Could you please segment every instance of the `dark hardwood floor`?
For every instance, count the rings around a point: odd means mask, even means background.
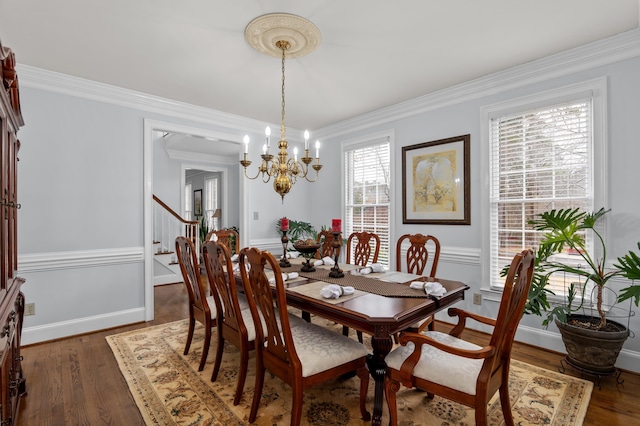
[[[35,345],[27,346],[22,349],[24,371],[28,395],[22,398],[19,412],[18,425],[24,426],[97,425],[142,425],[143,421],[104,336],[181,319],[188,317],[186,287],[181,283],[155,287],[155,320],[147,323],[141,323]],[[621,377],[625,383],[617,386],[613,378],[602,379],[602,389],[594,388],[584,425],[631,425],[640,423],[640,375],[624,372]],[[556,370],[563,355],[516,343],[514,347],[514,358],[541,367]],[[466,334],[467,339],[480,343],[486,335],[471,331]],[[446,330],[446,325],[438,324],[437,329]],[[567,374],[579,376],[575,371],[567,370]]]

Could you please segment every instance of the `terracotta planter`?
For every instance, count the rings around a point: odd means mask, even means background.
[[[567,362],[575,367],[597,375],[602,375],[611,374],[616,371],[615,364],[620,351],[624,343],[630,334],[628,329],[624,326],[618,323],[611,321],[607,321],[616,325],[623,331],[601,331],[591,330],[561,322],[556,319],[555,322],[560,332],[567,351]],[[583,319],[587,320],[592,317],[580,315],[572,315],[568,319]]]

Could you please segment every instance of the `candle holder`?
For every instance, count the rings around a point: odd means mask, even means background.
[[[282,230],[283,236],[282,234],[281,240],[283,248],[283,254],[279,264],[282,267],[291,267],[291,264],[287,258],[287,249],[289,240],[287,236],[287,232],[286,230]]]
[[[330,269],[329,277],[334,278],[340,278],[344,277],[343,271],[339,268],[338,261],[340,250],[339,251],[341,244],[339,239],[340,235],[340,232],[333,232],[334,237],[332,243],[333,250],[334,256],[334,262],[335,260],[334,266]]]

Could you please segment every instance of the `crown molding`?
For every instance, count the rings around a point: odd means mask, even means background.
[[[541,82],[640,56],[640,28],[553,55],[431,93],[315,130],[314,134],[318,137],[328,139],[383,124],[396,121],[430,111]]]
[[[245,117],[181,102],[115,86],[26,65],[17,65],[21,87],[27,87],[110,104],[187,120],[218,126],[222,126],[236,130],[260,133],[264,131],[265,122]]]

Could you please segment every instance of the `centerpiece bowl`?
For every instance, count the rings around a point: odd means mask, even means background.
[[[302,264],[301,271],[304,272],[314,272],[315,268],[310,262],[311,259],[314,258],[317,251],[321,245],[318,243],[313,243],[297,241],[292,246],[307,260]]]

